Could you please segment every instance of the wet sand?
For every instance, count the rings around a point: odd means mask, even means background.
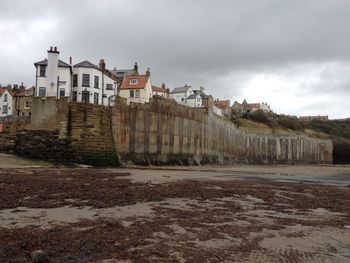
[[[350,167],[326,166],[230,166],[208,167],[167,167],[140,169],[135,167],[102,169],[86,168],[55,168],[44,165],[31,167],[30,162],[23,165],[17,162],[10,167],[0,169],[0,262],[33,262],[32,252],[40,250],[49,262],[350,262],[350,256],[350,193],[347,183]]]

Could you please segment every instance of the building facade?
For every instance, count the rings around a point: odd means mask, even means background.
[[[98,104],[103,105],[108,105],[108,99],[117,94],[117,82],[105,67],[104,60],[100,61],[100,67],[88,61],[81,62],[72,66],[71,59],[69,64],[59,60],[59,52],[56,47],[54,48],[51,47],[48,51],[47,59],[34,63],[36,70],[36,77],[35,96],[46,97],[54,97],[58,98],[65,97],[70,97],[72,101]],[[101,65],[101,61],[104,63]]]

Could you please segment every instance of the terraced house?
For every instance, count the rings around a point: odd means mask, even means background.
[[[46,97],[54,97],[58,98],[65,97],[70,97],[72,101],[98,104],[103,105],[108,105],[108,98],[109,98],[117,94],[117,80],[105,67],[104,60],[101,60],[99,66],[96,65],[86,60],[77,64],[73,65],[71,57],[69,64],[59,59],[59,52],[56,47],[51,47],[47,52],[47,59],[34,63],[36,70],[36,81],[35,96]]]

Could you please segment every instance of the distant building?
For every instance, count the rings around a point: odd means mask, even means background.
[[[300,116],[299,119],[300,121],[304,121],[306,122],[315,120],[316,121],[327,121],[329,120],[328,115],[324,116],[317,115],[319,116]]]
[[[174,99],[177,103],[181,104],[186,105],[186,100],[188,97],[194,93],[192,87],[186,84],[185,86],[181,87],[174,88],[170,93],[170,98]]]
[[[252,107],[248,104],[246,100],[244,99],[242,103],[240,103],[237,101],[235,101],[231,108],[234,113],[238,115],[243,115],[243,114],[252,112]]]
[[[263,103],[249,103],[247,104],[251,107],[252,111],[261,110],[265,112],[272,112],[272,111],[270,107],[267,103],[261,102]]]
[[[13,99],[13,93],[7,89],[3,88],[0,87],[0,117],[2,117],[12,115]]]
[[[123,81],[120,87],[119,92],[120,97],[126,98],[128,103],[133,102],[144,103],[148,103],[149,101],[152,97],[152,91],[151,76],[150,71],[148,68],[145,75],[132,75],[124,77]]]
[[[170,92],[168,88],[167,89],[164,83],[163,83],[161,87],[156,86],[152,86],[152,95],[154,96],[158,96],[162,97],[166,99],[169,99],[170,97]]]

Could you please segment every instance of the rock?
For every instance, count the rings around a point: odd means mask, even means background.
[[[31,253],[31,258],[33,263],[49,263],[49,261],[46,253],[44,252],[46,251],[40,250],[36,250]]]

